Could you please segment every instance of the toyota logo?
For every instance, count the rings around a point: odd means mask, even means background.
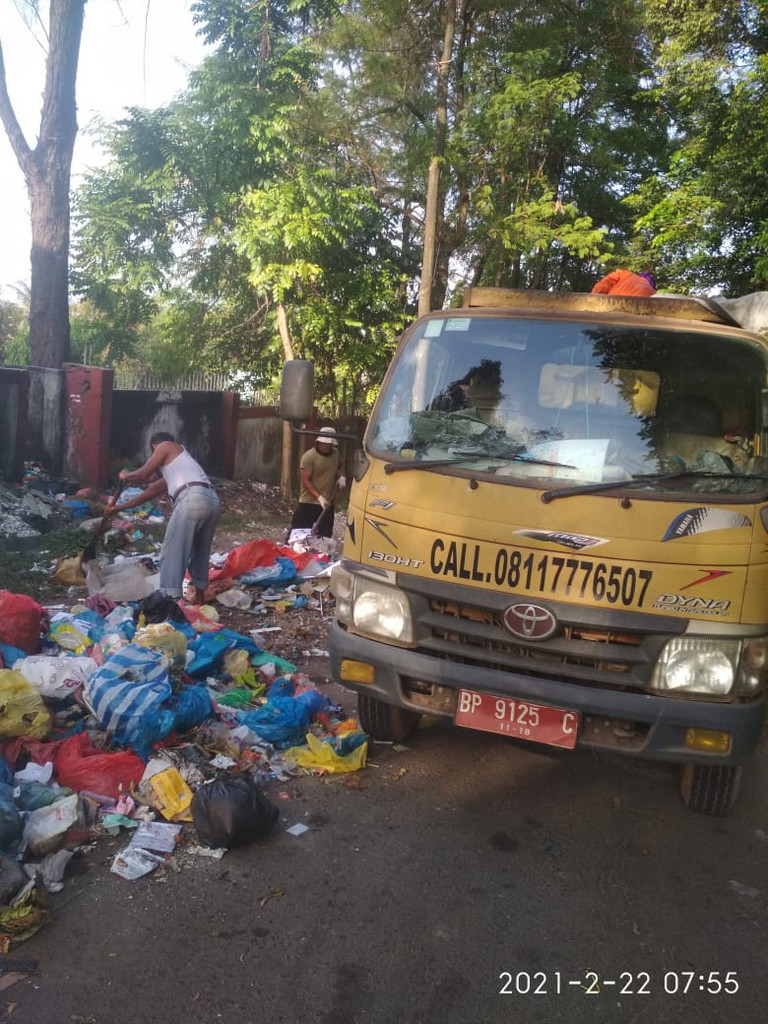
[[[529,603],[517,603],[510,606],[504,613],[504,621],[509,631],[516,636],[526,640],[542,640],[551,636],[557,628],[557,622],[554,615],[544,607]]]

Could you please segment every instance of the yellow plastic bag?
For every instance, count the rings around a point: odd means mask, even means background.
[[[238,648],[227,651],[223,660],[223,671],[233,679],[239,679],[247,673],[250,667],[249,652],[246,650]]]
[[[146,625],[138,630],[135,634],[132,642],[146,648],[154,649],[162,652],[177,666],[184,666],[186,659],[187,643],[185,635],[167,622]]]
[[[357,771],[365,766],[367,755],[367,741],[361,744],[349,753],[343,756],[339,755],[333,748],[330,743],[320,741],[314,734],[308,733],[306,737],[307,747],[292,747],[283,753],[300,766],[328,773],[341,773]]]
[[[148,781],[150,802],[160,811],[165,819],[171,822],[186,821],[193,821],[190,809],[193,793],[176,767],[170,767],[153,775]]]
[[[27,736],[37,739],[45,739],[52,726],[52,718],[45,705],[42,697],[33,686],[21,673],[8,669],[0,669],[0,737],[5,738],[12,737]]]
[[[52,624],[48,635],[58,646],[65,650],[72,651],[79,655],[83,654],[93,644],[88,635],[80,630],[72,622],[60,621]]]
[[[86,586],[86,577],[82,567],[81,556],[75,556],[68,558],[58,558],[55,564],[55,570],[53,574],[50,578],[50,582],[64,586]]]

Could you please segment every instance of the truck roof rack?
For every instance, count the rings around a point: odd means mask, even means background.
[[[528,312],[536,310],[563,313],[619,313],[701,321],[733,327],[742,326],[714,300],[702,297],[666,296],[658,293],[652,297],[645,297],[569,292],[557,292],[489,287],[470,287],[465,290],[462,308],[477,307],[515,309]]]

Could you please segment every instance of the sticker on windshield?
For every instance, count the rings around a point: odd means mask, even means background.
[[[740,527],[752,527],[752,522],[749,517],[741,513],[729,510],[716,508],[699,507],[689,509],[681,513],[672,520],[662,539],[666,541],[718,530]]]
[[[427,322],[424,327],[423,335],[426,337],[436,337],[440,335],[442,331],[444,323],[443,319],[434,319]]]
[[[445,330],[448,331],[463,332],[468,330],[470,326],[471,320],[468,316],[461,318],[449,318],[445,320]]]
[[[528,529],[515,531],[519,535],[560,545],[571,549],[582,550],[598,546],[607,543],[607,538],[603,538],[564,532]]]

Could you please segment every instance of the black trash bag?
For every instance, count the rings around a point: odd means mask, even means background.
[[[209,784],[201,785],[194,794],[191,805],[194,823],[201,843],[212,848],[229,848],[250,843],[263,838],[271,831],[279,816],[279,809],[259,788],[249,774],[221,775]]]
[[[173,622],[187,622],[184,613],[174,599],[158,590],[156,590],[138,602],[134,609],[133,616],[133,622],[137,624],[142,613],[147,625],[160,623],[168,621]]]
[[[5,906],[10,903],[13,898],[18,892],[29,880],[28,876],[16,861],[4,853],[0,853],[0,905]]]
[[[10,784],[0,783],[0,852],[15,857],[21,842],[23,829],[23,820],[14,800],[13,788]]]

